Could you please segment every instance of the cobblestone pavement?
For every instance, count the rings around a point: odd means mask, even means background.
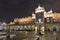
[[[27,32],[18,32],[17,35],[14,40],[20,40],[18,39],[23,40],[37,40],[37,39],[40,40],[60,40],[60,32],[57,32],[55,36],[53,32],[46,32],[45,35],[37,35],[32,31],[33,32],[29,32],[25,31]],[[38,39],[38,38],[39,38],[40,39]]]
[[[60,35],[59,37],[60,33],[58,32],[55,36],[53,32],[48,32],[44,35],[39,37],[40,39],[41,40],[60,40]]]
[[[15,33],[16,34],[15,36],[13,35],[12,36],[14,36],[13,38],[10,39],[10,40],[60,40],[60,32],[57,32],[55,36],[54,32],[47,32],[44,35],[37,35],[37,34],[36,35],[34,31],[29,31],[27,32],[27,31],[19,31]],[[0,34],[1,34],[1,33]],[[1,36],[1,35],[0,35]]]

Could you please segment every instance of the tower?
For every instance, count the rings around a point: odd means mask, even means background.
[[[42,8],[39,4],[38,6],[39,7],[35,9],[36,21],[36,23],[37,21],[39,26],[37,27],[38,31],[38,33],[44,34],[44,14],[45,10],[43,6]],[[41,24],[41,25],[40,26],[40,24]]]
[[[42,23],[40,22],[44,22],[44,12],[45,10],[43,6],[42,8],[39,4],[38,6],[39,7],[35,9],[36,21]]]

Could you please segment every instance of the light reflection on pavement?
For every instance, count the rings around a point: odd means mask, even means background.
[[[21,40],[37,40],[39,36],[39,40],[56,40],[56,35],[53,34],[53,32],[46,32],[46,34],[44,35],[36,35],[33,31],[31,32],[32,31],[28,32],[27,31],[25,32],[18,32],[15,38],[18,40],[20,39]],[[58,40],[60,40],[60,35],[59,37],[60,33],[58,32],[57,34]],[[17,38],[17,36],[18,36],[18,37]]]
[[[53,32],[46,32],[44,35],[37,35],[37,34],[36,35],[34,31],[19,31],[13,34],[12,36],[14,36],[14,37],[11,37],[11,39],[10,40],[37,40],[39,38],[39,40],[56,40],[56,36],[58,39],[57,40],[60,40],[60,32],[57,32],[57,35],[54,35]],[[16,35],[15,34],[16,34]],[[15,35],[15,36],[14,35]]]

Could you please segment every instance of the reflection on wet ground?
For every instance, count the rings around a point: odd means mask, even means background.
[[[53,32],[47,32],[43,35],[38,35],[34,33],[36,32],[32,31],[27,31],[29,32],[25,31],[20,31],[16,32],[14,33],[16,34],[10,35],[11,37],[12,38],[7,40],[37,40],[39,37],[39,40],[60,40],[60,32],[57,32],[55,36]],[[15,36],[14,37],[14,35],[15,35]]]
[[[39,36],[34,33],[36,32],[32,31],[31,32],[23,31],[24,32],[21,31],[19,32],[17,32],[16,37],[13,38],[13,40],[20,40],[18,39],[23,40],[37,40],[37,39]]]
[[[37,40],[39,37],[39,40],[60,40],[60,35],[59,37],[60,33],[60,32],[57,32],[57,34],[55,36],[53,32],[46,32],[45,35],[36,35],[35,32],[31,31],[30,32],[24,31],[25,32],[19,31],[21,32],[17,32],[16,37],[13,38],[13,40],[20,40],[18,39],[23,40]]]

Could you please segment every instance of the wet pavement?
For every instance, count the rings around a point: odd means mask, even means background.
[[[9,36],[12,37],[8,40],[60,40],[60,32],[57,32],[55,36],[54,32],[47,32],[43,35],[38,35],[34,33],[36,32],[32,31],[18,31],[12,35]]]
[[[60,32],[57,32],[55,35],[54,32],[46,32],[45,35],[39,37],[40,39],[41,40],[60,40]]]
[[[43,35],[38,35],[34,33],[36,32],[32,31],[29,32],[25,31],[23,31],[25,32],[19,31],[21,32],[17,32],[16,37],[13,38],[13,40],[37,40],[37,39],[40,40],[60,40],[60,32],[57,32],[55,36],[53,32],[47,32]],[[40,39],[38,39],[38,38],[39,38]]]
[[[36,39],[40,36],[38,35],[36,35],[34,31],[28,31],[30,32],[25,31],[21,32],[23,31],[20,31],[16,33],[16,37],[13,38],[13,40],[38,40]]]

